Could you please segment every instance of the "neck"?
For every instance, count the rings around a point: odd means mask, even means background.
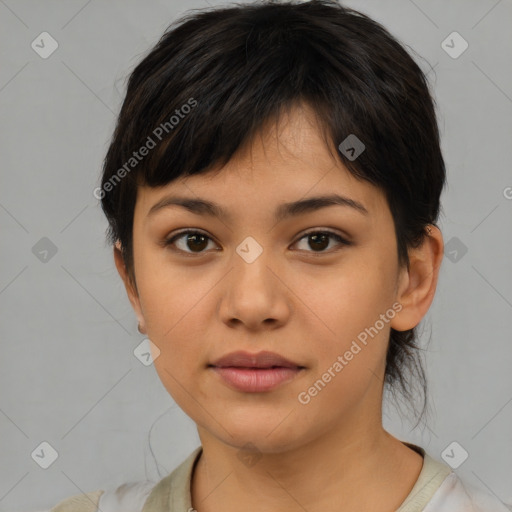
[[[294,512],[305,510],[310,512],[318,510],[343,512],[354,510],[396,510],[406,498],[417,479],[423,463],[422,457],[385,431],[382,427],[365,423],[358,428],[340,429],[318,437],[297,447],[278,452],[253,453],[254,458],[240,458],[240,449],[223,443],[198,427],[203,450],[194,472],[191,489],[193,506],[198,512],[239,511],[241,502],[245,511]]]

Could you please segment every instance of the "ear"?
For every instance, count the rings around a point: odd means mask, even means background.
[[[418,325],[427,312],[433,300],[435,294],[439,272],[444,252],[444,244],[441,231],[435,226],[429,225],[427,229],[428,233],[420,247],[409,250],[409,258],[410,262],[409,269],[405,268],[401,269],[398,281],[396,300],[402,305],[402,309],[395,316],[391,322],[391,327],[398,331],[403,331],[411,329]]]
[[[132,280],[127,269],[122,252],[120,241],[117,241],[114,246],[114,259],[118,272],[123,280],[128,297],[133,308],[137,316],[139,325],[139,331],[143,334],[147,334],[144,317],[137,290],[136,289],[136,284]]]

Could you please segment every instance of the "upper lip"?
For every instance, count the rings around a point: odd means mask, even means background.
[[[299,368],[303,368],[303,367],[279,355],[279,354],[267,351],[262,351],[258,353],[252,354],[248,352],[241,351],[237,351],[228,354],[218,359],[208,366],[223,367],[235,367],[258,368],[282,367]]]

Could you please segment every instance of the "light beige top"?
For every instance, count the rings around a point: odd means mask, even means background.
[[[193,511],[190,488],[191,478],[195,465],[202,451],[203,447],[199,446],[175,469],[154,486],[148,496],[140,512],[189,512]],[[428,503],[445,478],[451,473],[451,467],[432,458],[421,447],[408,443],[404,443],[422,455],[424,460],[422,469],[417,480],[410,493],[396,512],[421,512]],[[98,503],[104,491],[95,491],[97,492],[74,496],[62,501],[49,512],[97,512]]]

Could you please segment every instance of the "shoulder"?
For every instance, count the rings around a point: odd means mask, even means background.
[[[443,481],[424,509],[424,512],[509,512],[510,509],[494,495],[483,489],[470,484],[462,479],[452,471]]]
[[[166,510],[170,499],[172,499],[176,510],[191,510],[190,480],[194,465],[202,451],[202,446],[199,446],[177,467],[173,471],[158,482],[148,480],[136,482],[125,483],[113,490],[102,490],[70,497],[60,502],[53,508],[43,512],[141,512],[145,510]]]
[[[97,512],[99,500],[104,493],[103,489],[98,491],[72,496],[61,501],[47,512]]]
[[[126,483],[112,490],[101,490],[69,497],[60,502],[47,512],[117,512],[125,510],[136,511],[142,511],[145,501],[155,484],[149,481]]]

